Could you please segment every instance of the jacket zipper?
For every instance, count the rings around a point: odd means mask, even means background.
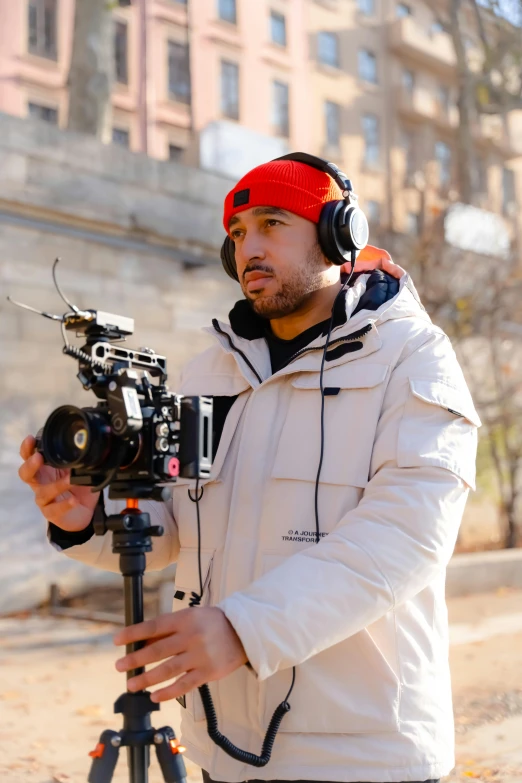
[[[261,377],[246,355],[234,344],[228,333],[223,331],[220,327],[217,319],[213,319],[212,324],[218,333],[226,337],[232,350],[239,354],[258,379],[261,385],[263,381]],[[351,334],[333,341],[328,344],[328,349],[339,344],[355,341],[369,333],[373,327],[372,322],[359,330]],[[308,347],[304,348],[294,354],[283,367],[286,367],[296,359],[306,353],[318,350],[323,350],[325,346]]]
[[[224,332],[220,327],[217,319],[212,319],[212,324],[216,331],[222,335],[226,337],[232,350],[239,354],[243,359],[247,365],[256,376],[260,384],[263,384],[263,379],[252,364],[246,355],[239,349],[235,345],[227,332]]]
[[[328,350],[335,345],[355,341],[369,333],[373,327],[372,322],[356,332],[328,343]],[[302,349],[292,356],[284,366],[286,367],[297,358],[308,352],[319,350],[324,350],[325,345],[313,347],[307,347]]]

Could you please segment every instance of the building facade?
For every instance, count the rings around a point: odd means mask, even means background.
[[[114,68],[112,141],[160,159],[170,159],[237,177],[251,166],[289,150],[303,150],[334,159],[352,178],[373,227],[403,234],[417,235],[427,217],[438,214],[450,200],[459,200],[455,185],[456,131],[459,119],[456,103],[456,58],[451,40],[423,0],[196,0],[120,0],[114,2]],[[65,127],[67,122],[68,79],[75,0],[0,0],[0,110],[20,116],[31,116]],[[499,117],[482,117],[474,133],[477,165],[475,174],[476,204],[503,216],[511,237],[517,235],[518,162],[522,153],[520,111],[503,124]]]

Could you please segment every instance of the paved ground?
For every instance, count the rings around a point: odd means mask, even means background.
[[[112,645],[113,625],[36,615],[0,619],[0,783],[84,783],[90,761],[87,753],[93,749],[102,730],[107,727],[120,728],[120,717],[112,714],[112,703],[122,691],[123,677],[114,670],[113,663],[119,652]],[[494,595],[485,595],[451,600],[449,604],[452,639],[451,661],[453,677],[457,746],[457,767],[447,781],[493,781],[501,783],[522,783],[522,591],[503,590]],[[179,724],[178,705],[170,703],[161,708],[161,724],[170,723],[176,732]],[[126,757],[122,753],[114,781],[120,783],[128,780]],[[154,758],[151,765],[150,783],[159,783],[162,779]],[[188,763],[189,779],[194,783],[200,780],[200,772]]]

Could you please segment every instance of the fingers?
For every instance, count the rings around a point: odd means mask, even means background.
[[[385,249],[374,246],[368,244],[361,250],[358,256],[358,260],[362,262],[371,261],[380,261],[384,259],[391,259],[390,254]]]
[[[60,522],[64,516],[72,510],[79,506],[79,501],[73,496],[64,500],[48,504],[44,506],[39,506],[41,511],[48,520],[61,527]],[[68,519],[68,530],[74,530],[75,518]],[[85,509],[80,509],[82,519],[77,521],[83,521],[83,517],[85,516]],[[85,522],[84,527],[88,524]]]
[[[195,669],[178,678],[176,682],[164,688],[158,690],[151,694],[151,700],[156,703],[178,698],[179,697],[202,685],[206,682],[206,678],[202,674],[201,670]]]
[[[129,626],[119,632],[114,636],[113,641],[115,645],[126,645],[134,642],[174,633],[178,630],[180,622],[178,618],[182,614],[183,610],[175,614],[165,614],[145,622]]]
[[[188,665],[188,656],[184,655],[177,655],[170,658],[160,665],[129,680],[127,684],[128,690],[134,692],[169,680],[186,672]]]
[[[39,485],[35,478],[36,474],[43,464],[43,456],[37,452],[27,458],[25,462],[20,467],[18,473],[19,477],[26,483],[32,486]]]
[[[24,461],[26,460],[33,454],[36,443],[35,438],[29,434],[24,440],[21,445],[20,450],[20,455]]]
[[[116,663],[116,669],[121,672],[132,670],[151,663],[155,663],[182,652],[186,646],[180,633],[163,637],[160,640],[152,642],[150,640],[146,646],[127,655],[120,659]]]
[[[58,502],[71,499],[71,497],[63,498],[59,498],[62,494],[70,490],[71,486],[69,477],[68,476],[50,484],[42,485],[38,485],[34,490],[36,504],[42,509],[52,502]]]

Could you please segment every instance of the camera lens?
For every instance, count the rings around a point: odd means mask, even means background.
[[[111,431],[109,420],[101,412],[91,409],[81,409],[74,406],[66,405],[55,410],[50,416],[45,424],[42,436],[42,447],[45,459],[48,464],[58,468],[95,468],[103,461],[109,450]]]

